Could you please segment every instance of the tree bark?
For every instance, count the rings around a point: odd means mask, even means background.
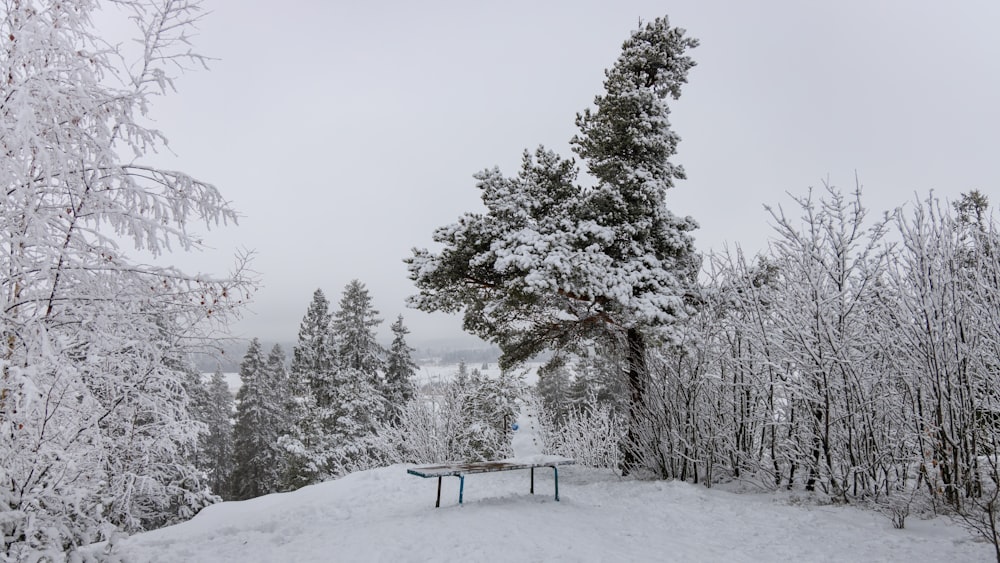
[[[623,450],[622,467],[622,474],[627,475],[639,467],[640,453],[649,445],[642,443],[644,438],[648,440],[650,436],[643,437],[640,428],[647,415],[645,401],[648,372],[646,361],[646,345],[643,335],[638,329],[633,327],[628,329],[626,335],[628,351],[627,357],[628,367],[628,382],[630,395],[628,429]]]

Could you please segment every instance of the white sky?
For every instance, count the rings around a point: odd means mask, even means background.
[[[945,199],[976,188],[1000,202],[996,135],[1000,128],[1000,2],[841,1],[837,2],[641,1],[538,1],[472,2],[208,0],[195,48],[216,59],[209,70],[185,74],[177,80],[179,92],[154,102],[153,115],[175,154],[163,157],[167,164],[215,184],[244,216],[238,228],[214,230],[205,237],[215,249],[197,256],[176,256],[171,260],[189,271],[224,273],[236,248],[255,249],[263,286],[246,318],[234,327],[237,335],[292,342],[313,291],[320,286],[334,303],[353,277],[366,283],[387,325],[401,312],[412,331],[409,342],[418,347],[461,336],[460,318],[407,310],[403,299],[414,291],[402,261],[414,246],[430,247],[432,230],[482,206],[471,174],[494,164],[513,175],[523,150],[543,144],[568,156],[575,116],[601,92],[603,75],[638,20],[665,15],[703,43],[691,54],[698,62],[680,101],[673,104],[673,123],[682,140],[675,162],[685,166],[689,178],[667,195],[669,208],[698,219],[697,244],[703,252],[736,242],[752,252],[763,247],[771,231],[763,204],[789,204],[788,192],[799,195],[828,177],[835,184],[850,189],[858,172],[871,210],[886,211],[933,191]]]

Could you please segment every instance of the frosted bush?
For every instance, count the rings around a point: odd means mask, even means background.
[[[598,402],[595,396],[590,395],[580,406],[570,408],[563,423],[557,423],[551,413],[546,412],[540,400],[532,398],[534,406],[541,415],[542,425],[541,431],[546,453],[572,458],[579,465],[597,468],[619,469],[621,461],[620,442],[625,438],[626,426],[624,418],[605,403]]]
[[[459,374],[456,381],[420,390],[416,399],[408,403],[401,413],[399,423],[382,429],[378,438],[378,448],[389,462],[426,463],[453,461],[483,461],[499,459],[512,455],[509,422],[515,420],[517,412],[516,401],[520,388],[520,377],[506,374],[492,380],[474,369],[470,375]]]

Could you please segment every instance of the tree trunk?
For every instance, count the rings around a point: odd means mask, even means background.
[[[645,401],[648,372],[646,362],[646,343],[640,331],[635,328],[629,328],[626,335],[628,351],[627,359],[628,365],[628,382],[630,395],[628,428],[621,466],[623,475],[628,475],[639,466],[642,451],[649,447],[643,441],[651,438],[647,436],[643,437],[640,429],[647,415]]]

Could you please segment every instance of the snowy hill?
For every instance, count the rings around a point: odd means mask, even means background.
[[[459,479],[445,478],[442,488],[442,508],[434,509],[437,481],[407,475],[405,464],[361,472],[293,492],[209,506],[189,522],[128,538],[117,545],[112,553],[135,563],[170,562],[215,563],[365,561],[853,561],[986,561],[992,557],[992,548],[944,518],[923,521],[911,516],[904,530],[894,530],[886,517],[851,507],[819,505],[795,495],[738,494],[685,483],[621,479],[609,471],[570,466],[560,468],[560,502],[554,501],[552,472],[536,470],[535,496],[530,494],[527,471],[467,475],[462,506],[457,504]],[[512,445],[516,458],[540,455],[535,413],[523,407]]]
[[[407,475],[403,465],[362,472],[293,492],[210,506],[186,523],[127,538],[114,551],[135,562],[184,562],[459,561],[940,561],[988,561],[993,550],[945,519],[921,520],[911,516],[905,530],[894,530],[886,517],[849,507],[796,505],[793,497],[732,493],[679,482],[651,482],[623,480],[608,472],[570,466],[560,471],[560,502],[553,501],[551,471],[536,471],[535,496],[529,495],[526,471],[467,476],[464,506],[457,505],[458,479],[444,479],[441,509],[433,508],[437,481]]]

